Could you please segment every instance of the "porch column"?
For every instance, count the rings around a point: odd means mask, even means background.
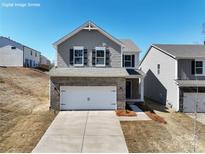
[[[144,101],[144,78],[140,78],[139,80],[140,88],[140,100],[143,101]]]

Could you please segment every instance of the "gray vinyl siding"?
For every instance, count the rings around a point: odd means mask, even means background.
[[[104,44],[109,49],[110,53],[110,67],[121,67],[121,46],[111,40],[99,32],[98,31],[94,31],[82,30],[80,32],[68,39],[59,45],[57,49],[57,66],[60,67],[74,67],[69,64],[69,53],[71,48],[73,48],[73,46],[82,46],[87,49],[88,53],[88,67],[93,67],[92,64],[92,50],[96,47],[102,47]]]
[[[35,62],[36,65],[39,65],[40,63],[40,55],[41,53],[35,50],[28,47],[24,46],[24,65],[26,60],[26,59],[31,60],[33,61],[31,62]],[[31,52],[32,50],[32,54],[31,56]],[[34,55],[37,54],[36,56]]]
[[[179,59],[178,62],[178,79],[181,80],[194,80],[196,79],[201,80],[205,80],[205,76],[196,76],[193,74],[192,73],[192,69],[191,71],[192,67],[191,66],[192,60],[195,60],[193,59]]]

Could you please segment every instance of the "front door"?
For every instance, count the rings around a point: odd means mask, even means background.
[[[132,89],[131,81],[126,81],[126,98],[129,99],[131,98],[131,87]]]

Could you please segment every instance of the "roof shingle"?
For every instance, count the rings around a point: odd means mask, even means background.
[[[185,45],[169,44],[153,44],[152,46],[159,48],[163,50],[176,58],[196,58],[205,57],[205,45]]]
[[[120,39],[120,40],[125,46],[123,50],[124,51],[134,52],[138,52],[141,50],[139,48],[132,40],[128,39]]]
[[[140,77],[144,75],[140,70],[135,70],[135,72],[134,74],[130,74],[125,68],[52,68],[49,73],[50,76],[53,77],[129,77],[131,75],[139,76]]]

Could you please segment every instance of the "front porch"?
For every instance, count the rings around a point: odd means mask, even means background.
[[[126,102],[144,102],[144,81],[143,77],[139,78],[133,78],[129,77],[131,78],[126,78]]]

